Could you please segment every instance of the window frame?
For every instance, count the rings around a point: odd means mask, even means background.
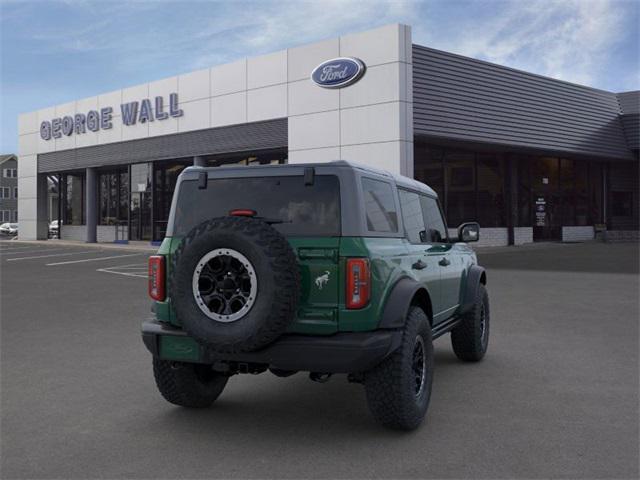
[[[430,242],[422,242],[424,241],[417,242],[413,242],[409,237],[404,216],[404,211],[402,207],[403,202],[400,199],[400,215],[402,219],[402,224],[404,233],[404,237],[407,241],[413,245],[423,245]],[[423,193],[407,188],[403,186],[397,186],[398,196],[399,198],[402,192],[410,193],[415,194],[419,197],[424,195]],[[422,205],[420,202],[420,210],[423,222],[423,226],[426,228],[424,216],[424,212],[422,209]]]

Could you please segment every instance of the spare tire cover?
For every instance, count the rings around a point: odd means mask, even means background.
[[[170,297],[178,319],[185,331],[199,342],[216,351],[233,353],[253,351],[262,348],[277,339],[287,328],[295,316],[300,294],[300,275],[295,254],[285,237],[268,224],[257,219],[245,217],[222,217],[205,222],[193,228],[182,241],[173,256],[169,284]]]

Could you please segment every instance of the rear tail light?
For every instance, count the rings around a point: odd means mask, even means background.
[[[165,301],[165,257],[161,255],[155,255],[150,257],[149,256],[148,269],[148,291],[151,298],[157,301]]]
[[[368,304],[370,297],[370,272],[368,260],[363,258],[353,258],[347,259],[346,268],[347,272],[346,307],[349,309],[358,309],[362,308]]]

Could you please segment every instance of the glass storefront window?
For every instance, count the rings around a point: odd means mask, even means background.
[[[532,225],[531,214],[532,209],[531,204],[532,197],[531,180],[531,165],[533,161],[533,157],[524,156],[524,157],[519,156],[517,159],[512,160],[516,162],[517,174],[517,221],[516,226],[521,227],[528,227]]]
[[[444,163],[445,175],[445,206],[448,224],[454,228],[466,221],[474,221],[477,219],[476,202],[476,189],[475,154],[461,151],[446,151]]]
[[[128,203],[128,172],[120,170],[113,172],[101,172],[98,177],[99,199],[99,225],[120,225],[125,224],[128,220],[128,208],[122,208],[123,203],[125,207]]]
[[[603,208],[603,192],[604,188],[603,181],[603,165],[599,162],[590,162],[588,176],[589,208],[591,222],[594,224],[601,224],[605,223]]]
[[[504,188],[504,163],[502,159],[499,155],[486,154],[477,154],[477,186],[478,190],[477,205],[478,211],[477,220],[482,227],[500,227],[506,225],[506,214]]]
[[[443,163],[444,149],[433,147],[418,143],[415,149],[414,177],[418,180],[430,186],[438,195],[441,202],[444,202],[444,178]]]
[[[63,197],[63,225],[85,225],[85,219],[84,205],[85,201],[85,177],[81,174],[66,174],[62,176],[63,185],[62,189]]]
[[[590,218],[589,210],[588,181],[588,171],[589,163],[586,161],[576,161],[574,170],[575,180],[575,214],[574,225],[581,226],[591,225],[598,222]]]

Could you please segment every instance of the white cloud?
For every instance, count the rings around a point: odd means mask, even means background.
[[[566,0],[562,1],[535,0],[524,2],[511,2],[493,12],[493,17],[482,21],[470,17],[454,34],[436,38],[430,31],[418,28],[413,40],[421,44],[419,36],[434,47],[572,82],[589,85],[606,83],[604,77],[611,74],[607,68],[609,57],[631,28],[635,28],[637,36],[637,26],[629,26],[629,15],[637,6],[636,2],[608,0]],[[630,59],[637,67],[637,59]]]

